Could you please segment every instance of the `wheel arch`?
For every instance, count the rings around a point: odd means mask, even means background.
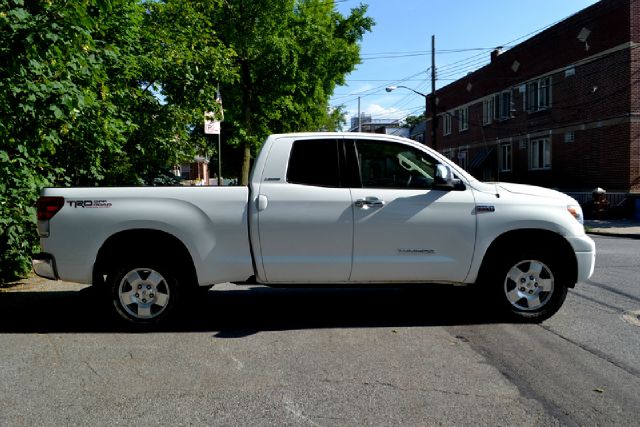
[[[491,269],[495,262],[504,251],[513,251],[514,245],[522,245],[523,241],[527,242],[528,247],[538,249],[547,250],[552,254],[554,258],[558,257],[565,266],[568,280],[567,286],[573,288],[577,282],[578,272],[578,265],[574,250],[569,242],[561,235],[552,231],[540,229],[520,229],[506,232],[497,237],[489,246],[483,258],[481,266],[478,275],[478,281],[481,281],[488,276]]]
[[[131,229],[116,233],[107,238],[98,251],[93,268],[93,284],[105,285],[104,276],[109,274],[112,267],[116,265],[120,260],[129,259],[138,255],[134,245],[144,242],[144,247],[152,249],[147,253],[154,257],[166,261],[172,261],[172,266],[186,276],[185,284],[197,286],[197,274],[193,259],[189,251],[182,241],[173,235],[164,231],[152,229]],[[170,259],[164,258],[170,256]]]

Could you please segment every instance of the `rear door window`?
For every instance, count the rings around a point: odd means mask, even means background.
[[[340,187],[340,156],[339,141],[335,139],[320,139],[316,140],[300,140],[294,141],[291,152],[287,172],[287,182],[297,184],[327,187]]]

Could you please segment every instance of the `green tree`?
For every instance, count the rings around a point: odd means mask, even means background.
[[[408,115],[404,120],[404,124],[403,127],[405,127],[412,128],[425,120],[424,115],[416,116],[412,115]]]
[[[225,133],[231,145],[243,148],[242,182],[247,183],[250,156],[269,133],[338,128],[343,120],[342,109],[328,110],[328,99],[334,88],[359,61],[359,39],[373,24],[362,5],[345,18],[335,10],[331,0],[214,0],[210,1],[174,0],[133,2],[128,0],[82,0],[66,1],[40,0],[0,0],[0,283],[25,272],[37,244],[34,203],[42,186],[155,184],[164,169],[207,149],[202,129],[203,112],[216,109],[214,99],[217,86],[222,86],[226,109]]]
[[[105,101],[104,83],[106,76],[94,51],[96,44],[90,34],[97,15],[108,10],[109,5],[103,3],[90,8],[86,3],[57,3],[41,1],[3,0],[0,6],[0,168],[0,281],[9,279],[28,268],[29,257],[36,243],[33,205],[41,186],[71,182],[81,182],[84,177],[100,175],[101,166],[95,157],[87,161],[86,153],[118,149],[109,136],[119,134],[128,124],[114,113],[111,104]],[[91,132],[95,138],[84,139]],[[99,123],[91,120],[100,117]]]
[[[233,75],[233,67],[227,67],[233,53],[217,42],[209,27],[203,29],[197,4],[192,7],[179,7],[180,1],[171,4],[151,2],[147,5],[126,0],[80,0],[65,2],[45,0],[0,0],[0,283],[27,271],[30,256],[37,246],[34,203],[42,186],[154,184],[163,169],[194,155],[198,147],[192,139],[194,123],[201,123],[205,96],[197,96],[199,90],[210,90],[212,85],[196,87],[201,81]],[[159,102],[156,91],[164,91],[168,102]],[[220,3],[207,2],[208,9]]]
[[[152,67],[146,67],[155,71],[147,76],[148,83],[154,86],[162,96],[161,113],[156,114],[153,124],[160,125],[164,132],[164,142],[175,147],[173,163],[184,161],[191,161],[196,153],[210,153],[203,130],[204,111],[218,111],[220,107],[215,101],[217,89],[221,83],[233,82],[237,80],[237,70],[235,66],[235,53],[233,48],[224,45],[217,34],[216,19],[223,5],[222,1],[195,1],[167,0],[162,2],[152,1],[145,3],[146,11],[145,27],[149,40],[145,45],[149,52],[150,62],[155,61]],[[145,128],[140,136],[158,137],[158,133]]]
[[[237,55],[235,59],[239,74],[239,83],[222,85],[226,107],[224,129],[228,144],[242,148],[241,185],[248,183],[251,156],[269,133],[316,130],[336,127],[343,119],[340,113],[332,113],[328,108],[328,101],[336,85],[344,83],[344,78],[359,62],[359,42],[365,32],[371,29],[374,20],[366,16],[366,5],[352,9],[350,16],[345,17],[335,10],[334,2],[326,0],[261,0],[249,2],[238,0],[226,0],[219,16],[218,33],[225,45],[233,48]]]

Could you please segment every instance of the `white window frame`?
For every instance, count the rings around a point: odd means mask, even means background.
[[[462,169],[467,170],[468,166],[468,151],[466,150],[459,150],[457,156],[458,164]]]
[[[499,119],[502,121],[510,119],[513,117],[511,110],[512,104],[512,92],[509,88],[509,90],[504,91],[499,94],[499,109],[498,107],[499,115]],[[507,100],[504,98],[507,97]]]
[[[539,109],[547,109],[551,108],[552,92],[552,81],[550,76],[540,79],[538,89],[539,87],[539,94],[538,98],[539,102]]]
[[[487,125],[492,124],[496,117],[496,111],[495,106],[496,96],[491,96],[483,101],[483,125]]]
[[[442,123],[443,121],[443,129],[442,131],[444,136],[450,135],[452,132],[452,121],[450,112],[445,112],[442,117],[443,118]]]
[[[530,82],[526,84],[525,99],[525,108],[527,112],[535,112],[551,108],[552,82],[550,75]]]
[[[459,133],[468,130],[469,124],[469,107],[465,107],[457,110],[458,126]]]
[[[529,140],[529,148],[528,152],[529,162],[529,170],[549,170],[552,166],[552,149],[551,140],[548,138],[538,138]]]
[[[501,144],[500,149],[500,168],[501,172],[512,172],[512,158],[513,152],[512,143],[510,142]]]
[[[570,143],[575,142],[575,131],[568,131],[564,133],[564,142],[566,143]]]

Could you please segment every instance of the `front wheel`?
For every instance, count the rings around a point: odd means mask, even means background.
[[[566,271],[560,263],[551,257],[546,255],[533,253],[528,255],[520,256],[511,256],[499,263],[492,280],[492,285],[498,292],[498,298],[502,304],[503,308],[518,319],[532,321],[542,321],[556,313],[562,305],[566,297],[568,285]]]
[[[128,263],[117,270],[109,279],[112,301],[117,313],[124,319],[132,324],[156,324],[166,319],[176,305],[179,298],[178,282],[172,273],[166,268],[145,263]]]

